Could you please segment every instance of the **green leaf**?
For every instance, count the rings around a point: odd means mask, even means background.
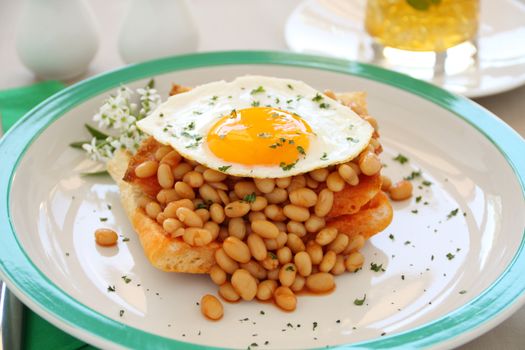
[[[83,149],[82,145],[83,146],[85,144],[90,144],[90,142],[88,141],[76,141],[78,142],[73,142],[69,144],[70,147],[78,149]]]
[[[146,87],[151,88],[149,89],[153,89],[155,87],[155,83],[154,79],[150,79],[147,84]]]
[[[98,140],[105,140],[105,139],[110,136],[106,134],[87,124],[85,124],[85,127],[91,135],[92,136],[96,138]]]
[[[104,176],[109,175],[108,171],[107,170],[103,170],[101,171],[92,172],[82,173],[79,175],[88,177],[94,176]]]

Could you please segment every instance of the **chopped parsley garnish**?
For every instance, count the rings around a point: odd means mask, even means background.
[[[250,203],[252,203],[256,200],[256,196],[255,192],[251,192],[253,193],[244,196],[243,201]]]
[[[119,312],[119,316],[122,317],[123,316],[125,311],[121,309]]]
[[[202,112],[198,111],[193,111],[192,113],[195,115],[202,115]]]
[[[190,123],[185,127],[184,126],[184,130],[193,130],[195,127],[195,122],[193,121]]]
[[[392,240],[396,239],[395,238],[393,234],[389,234],[389,238]]]
[[[405,177],[404,179],[407,180],[412,180],[416,178],[421,176],[421,170],[417,171],[412,171],[410,175]]]
[[[206,203],[202,202],[203,203],[198,203],[196,207],[196,209],[208,209],[208,205]]]
[[[424,180],[423,182],[422,180],[422,185],[427,186],[427,187],[432,185],[432,182],[428,181],[429,180]]]
[[[109,219],[105,217],[101,217],[98,219],[102,222],[105,222]]]
[[[260,105],[260,101],[253,101],[251,104],[252,107],[259,107]]]
[[[448,260],[451,260],[455,258],[455,255],[449,252],[448,254],[447,252],[446,258],[447,256]]]
[[[222,166],[217,169],[221,172],[226,172],[230,167],[231,169],[231,165],[226,165],[228,166]]]
[[[108,286],[107,289],[108,292],[115,292],[116,288],[115,290],[115,286]]]
[[[318,323],[317,322],[313,322],[313,326],[312,330],[314,330],[318,327]]]
[[[127,284],[132,281],[131,280],[130,278],[129,278],[125,275],[121,277],[126,284]]]
[[[111,208],[113,207],[109,204],[107,204],[108,211],[109,210],[113,209]]]
[[[410,160],[405,156],[401,154],[397,154],[399,155],[394,158],[393,159],[393,160],[399,162],[400,164],[404,164]]]
[[[277,259],[277,255],[276,254],[272,252],[268,252],[268,254],[272,260],[276,260]]]
[[[161,112],[159,115],[160,118],[163,118],[164,116],[163,112],[162,114]]]
[[[324,152],[320,159],[321,160],[327,160],[328,159],[327,154],[328,153]]]
[[[411,213],[416,214],[418,213],[418,210],[416,209],[412,210],[411,209]]]
[[[127,242],[131,240],[127,237],[124,237],[122,241],[125,242]]]
[[[319,102],[323,100],[323,96],[321,94],[317,93],[315,96],[315,97],[312,98],[312,101],[317,102]]]
[[[418,203],[422,200],[422,196],[417,196],[415,199],[416,203]]]
[[[287,84],[287,87],[291,90],[295,89],[294,88],[291,84]]]
[[[325,103],[321,103],[320,105],[319,103],[319,108],[323,109],[327,109],[331,106],[329,104]]]
[[[280,103],[280,99],[279,98],[275,98],[275,104],[279,104]]]
[[[447,219],[450,219],[458,214],[459,208],[457,208],[453,210],[448,214],[447,215]]]
[[[356,298],[354,301],[354,304],[358,306],[362,306],[364,303],[366,299],[366,294],[363,295],[365,296],[361,299]]]
[[[265,313],[262,309],[260,312],[261,315],[265,315]]]
[[[295,269],[293,265],[288,265],[290,266],[287,266],[285,270],[288,271],[295,271]]]
[[[411,243],[411,241],[408,240],[403,243],[406,245],[412,244]]]
[[[303,147],[302,146],[298,146],[296,147],[299,153],[303,155],[306,155],[306,153]]]
[[[288,171],[292,169],[296,164],[297,162],[292,163],[288,164],[287,164],[283,162],[282,161],[279,165],[283,171]]]
[[[382,264],[378,265],[375,263],[371,263],[370,266],[371,270],[377,272],[383,272],[386,270],[384,269]]]
[[[265,92],[265,88],[264,90],[263,86],[259,86],[257,89],[253,89],[251,92],[251,96],[252,95],[260,93],[264,93]]]
[[[210,99],[213,101],[216,101],[218,98],[218,96],[214,96]]]
[[[271,133],[261,132],[263,133],[259,133],[258,132],[257,137],[262,138],[271,138],[273,135]]]
[[[354,143],[358,143],[359,141],[359,139],[356,139],[352,137],[347,137],[346,140],[347,140]]]
[[[290,99],[285,102],[288,104],[289,104],[294,101],[291,99]]]
[[[467,291],[466,290],[463,290],[459,291],[459,295],[460,293],[462,295],[467,293]]]

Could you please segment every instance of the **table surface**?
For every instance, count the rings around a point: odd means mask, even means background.
[[[193,0],[188,3],[197,25],[200,38],[198,51],[233,50],[287,50],[283,34],[286,19],[301,0],[254,0],[250,1],[238,0]],[[128,5],[127,0],[90,0],[89,4],[96,16],[99,32],[99,49],[86,74],[80,79],[125,65],[117,51],[117,38],[120,25]],[[0,90],[31,84],[37,81],[30,71],[25,68],[18,59],[15,48],[16,23],[24,2],[8,0],[0,0]],[[459,348],[463,350],[520,349],[525,349],[525,306],[496,328]],[[515,90],[493,96],[475,99],[475,101],[494,113],[516,130],[521,136],[525,137],[525,85]]]

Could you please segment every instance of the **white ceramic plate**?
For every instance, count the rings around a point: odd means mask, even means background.
[[[365,0],[309,0],[300,4],[288,19],[285,31],[285,36],[288,46],[295,52],[320,54],[365,62],[372,62],[385,68],[399,71],[430,82],[449,90],[471,98],[497,94],[518,87],[525,83],[525,46],[517,43],[525,43],[525,3],[521,0],[481,0],[481,9],[477,59],[471,67],[464,69],[465,64],[451,64],[446,67],[446,75],[433,77],[431,69],[412,69],[403,64],[407,57],[398,57],[399,62],[384,60],[374,61],[372,41],[363,28]],[[456,53],[452,52],[452,56],[470,48],[456,48]]]
[[[475,103],[414,79],[375,67],[340,60],[294,54],[263,52],[228,52],[182,56],[127,67],[71,86],[35,108],[0,141],[0,183],[2,242],[0,246],[0,275],[19,298],[41,316],[83,340],[100,347],[161,348],[182,348],[206,346],[241,348],[299,348],[311,348],[341,345],[372,348],[395,347],[451,347],[465,342],[495,326],[522,305],[525,277],[519,270],[525,262],[523,247],[525,201],[523,182],[525,178],[525,143],[510,127]],[[337,289],[328,296],[301,296],[296,312],[286,314],[270,304],[247,302],[225,305],[225,316],[219,323],[204,320],[196,303],[204,293],[215,293],[216,288],[206,276],[180,275],[160,272],[149,265],[119,203],[117,186],[108,178],[88,178],[78,175],[92,166],[83,153],[68,147],[70,142],[86,138],[83,126],[113,89],[123,83],[136,88],[154,76],[158,89],[165,97],[173,81],[190,86],[221,79],[229,79],[248,73],[301,79],[319,89],[330,88],[336,91],[367,90],[370,110],[380,123],[386,173],[396,180],[420,170],[422,176],[414,180],[415,190],[413,199],[395,204],[395,218],[388,230],[372,238],[365,247],[366,267],[357,273],[337,277]],[[122,235],[117,248],[98,248],[93,240],[93,230],[102,226],[110,226]],[[410,159],[404,166],[391,160],[400,152]],[[383,265],[385,272],[371,271],[371,262]],[[360,307],[353,302],[366,294],[366,302]],[[108,291],[108,286],[115,286],[115,292]]]

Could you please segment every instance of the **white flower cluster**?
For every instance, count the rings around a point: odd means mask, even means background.
[[[103,137],[93,137],[90,143],[83,144],[82,147],[89,155],[92,160],[105,162],[112,158],[116,149],[126,149],[134,153],[138,148],[144,136],[141,130],[137,129],[136,122],[145,117],[161,103],[161,99],[156,90],[152,88],[150,83],[146,87],[137,89],[134,91],[125,86],[121,86],[115,94],[106,99],[98,112],[94,115],[93,120],[98,123],[99,128],[107,132],[107,136]]]

